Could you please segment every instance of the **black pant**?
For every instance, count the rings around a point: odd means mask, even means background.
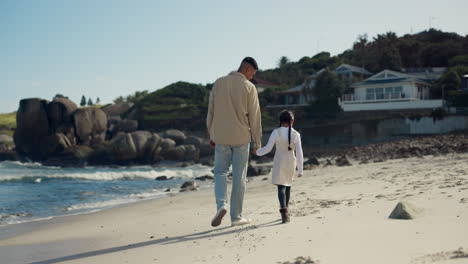
[[[291,186],[277,185],[278,189],[278,197],[280,205],[280,208],[287,208],[289,203],[290,196],[290,192]]]

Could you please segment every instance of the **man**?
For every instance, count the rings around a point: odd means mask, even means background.
[[[231,204],[230,208],[231,222],[233,226],[248,224],[250,220],[242,216],[243,204],[249,152],[251,137],[254,143],[253,152],[260,148],[262,131],[261,124],[261,116],[256,87],[250,81],[258,69],[257,61],[250,57],[246,57],[242,61],[238,70],[218,79],[213,86],[210,96],[207,119],[207,126],[211,144],[215,146],[214,174],[215,178],[215,195],[217,207],[217,212],[211,223],[213,227],[219,226],[224,216],[227,212],[226,206],[227,202],[227,177],[232,164],[232,177]]]

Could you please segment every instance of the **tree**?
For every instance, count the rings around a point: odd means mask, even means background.
[[[63,98],[67,99],[69,98],[61,94],[56,94],[53,99],[54,100],[58,98]]]
[[[92,98],[89,98],[87,104],[88,106],[92,106],[93,104],[92,100],[90,99]]]
[[[312,102],[309,110],[314,114],[317,113],[334,113],[342,111],[338,103],[338,98],[341,97],[345,87],[344,83],[333,72],[326,70],[318,76],[314,89],[313,93],[317,101]]]
[[[84,107],[86,104],[86,99],[84,95],[83,95],[81,99],[80,106]]]
[[[278,64],[279,68],[283,68],[285,66],[289,63],[289,59],[285,56],[282,56],[279,60]]]
[[[100,98],[98,96],[95,102],[97,104],[101,103],[100,102]]]
[[[116,104],[120,104],[125,102],[125,98],[122,96],[117,97],[116,100],[115,98],[113,102]]]

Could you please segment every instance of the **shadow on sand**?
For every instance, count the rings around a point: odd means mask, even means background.
[[[243,232],[255,229],[266,227],[273,226],[281,224],[280,220],[276,220],[258,225],[251,225],[244,227],[240,228],[230,227],[226,227],[185,235],[178,236],[174,237],[170,237],[147,241],[126,245],[103,249],[85,252],[41,261],[33,262],[29,264],[48,264],[74,260],[84,258],[107,254],[125,250],[129,250],[142,247],[161,244],[160,245],[177,243],[190,241],[221,236],[230,234],[238,232]]]

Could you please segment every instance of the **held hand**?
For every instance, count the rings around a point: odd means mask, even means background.
[[[252,149],[252,154],[255,155],[257,155],[256,152],[258,149],[259,148],[255,147]]]
[[[215,148],[216,143],[211,140],[209,141],[209,145],[213,148]]]

